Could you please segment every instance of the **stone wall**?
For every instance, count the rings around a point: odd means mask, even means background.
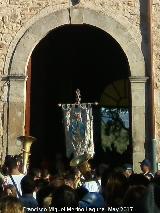
[[[68,6],[73,4],[68,2],[70,1],[68,0],[13,0],[1,0],[0,3],[0,74],[2,74],[5,60],[5,56],[8,48],[10,44],[13,40],[17,32],[23,27],[25,27],[25,25],[30,19],[34,17],[42,10],[46,7],[52,6],[54,12],[55,11],[64,8],[70,7]],[[140,24],[140,5],[139,1],[131,0],[107,0],[109,1],[103,0],[81,0],[78,6],[88,8],[95,10],[98,10],[104,13],[109,12],[113,16],[118,18],[121,16],[123,17],[131,23],[134,30],[136,29],[137,32],[141,33]],[[121,20],[118,21],[121,22]]]
[[[120,0],[122,1],[116,0],[108,0],[110,1],[102,0],[81,0],[81,5],[85,7],[89,7],[94,9],[97,8],[105,13],[108,9],[108,7],[112,14],[113,12],[114,16],[116,16],[120,15],[124,17],[135,27],[139,30],[140,20],[140,5],[139,1],[131,0]]]
[[[73,0],[31,0],[0,0],[0,76],[8,74],[8,69],[4,69],[6,56],[9,47],[12,43],[16,36],[19,30],[23,28],[27,31],[27,25],[32,19],[32,24],[37,15],[45,8],[48,7],[52,7],[53,11],[59,10],[65,8],[67,8],[72,5]],[[137,34],[141,35],[139,40],[137,40],[137,43],[142,50],[147,61],[147,45],[146,5],[146,1],[142,0],[106,0],[81,0],[79,4],[74,7],[83,7],[88,8],[105,13],[109,14],[121,23],[126,20],[130,22],[132,27],[132,34],[139,33]],[[7,81],[3,80],[5,81],[1,81],[0,88],[1,86],[0,93],[0,145],[1,155],[3,159],[6,153],[7,141],[7,112],[8,108],[7,99]],[[160,28],[158,24],[158,20],[160,19],[159,10],[160,9],[159,0],[154,0],[154,6],[153,4],[154,12],[154,45],[154,67],[157,77],[159,72],[160,66],[160,56],[158,52],[158,48],[160,45],[157,38],[160,33]],[[157,107],[157,119],[160,113],[159,112]],[[158,86],[158,79],[157,84]]]
[[[7,151],[8,151],[7,147],[8,143],[8,134],[7,136],[8,128],[8,108],[9,110],[7,95],[8,95],[7,90],[8,92],[8,81],[4,77],[4,81],[2,76],[6,76],[8,74],[8,70],[5,72],[4,66],[5,68],[6,57],[9,47],[12,43],[16,36],[16,35],[20,29],[24,28],[24,30],[27,30],[26,24],[37,14],[43,9],[48,6],[52,6],[53,7],[53,11],[59,10],[65,8],[69,6],[68,0],[32,0],[34,1],[28,0],[0,0],[0,80],[1,78],[0,85],[0,165],[2,160],[3,161]],[[18,124],[17,127],[18,129]]]

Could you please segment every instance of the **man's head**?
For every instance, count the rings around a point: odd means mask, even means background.
[[[56,207],[74,207],[74,208],[78,206],[78,199],[76,191],[72,188],[66,185],[62,185],[64,186],[59,187],[55,192],[53,200],[53,205]]]
[[[67,185],[74,189],[75,178],[75,174],[70,172],[69,172],[65,175],[64,179],[65,183],[65,185]]]
[[[85,173],[91,172],[92,168],[91,170],[91,164],[90,166],[89,160],[91,159],[91,155],[86,153],[83,153],[85,154],[79,156],[75,158],[70,161],[70,166],[73,167],[77,167],[83,176],[85,175]]]
[[[59,187],[64,185],[65,184],[63,175],[57,173],[57,175],[56,173],[53,177],[53,180],[51,181],[51,185],[56,188],[60,188]]]
[[[33,168],[29,171],[29,175],[32,177],[33,177],[34,180],[40,179],[41,177],[41,170],[37,168]]]
[[[91,172],[91,166],[89,162],[88,161],[84,161],[86,162],[82,163],[79,165],[78,166],[79,171],[81,172],[84,177],[86,173]]]
[[[19,165],[16,158],[13,157],[7,162],[7,166],[10,174],[11,172],[11,175],[14,170],[19,171]]]
[[[15,155],[14,158],[17,162],[18,168],[19,171],[23,173],[23,157],[20,155]]]
[[[140,166],[143,173],[146,173],[151,171],[151,164],[149,160],[148,159],[144,159],[141,163],[140,161]]]
[[[17,197],[17,194],[16,189],[14,185],[9,184],[5,187],[4,191],[5,195],[10,196]]]
[[[35,183],[33,177],[32,177],[28,175],[27,175],[23,177],[21,181],[21,184],[22,194],[32,194],[34,192],[35,188]]]
[[[124,164],[123,167],[123,173],[127,178],[131,176],[130,175],[134,174],[133,173],[133,166],[130,164]]]

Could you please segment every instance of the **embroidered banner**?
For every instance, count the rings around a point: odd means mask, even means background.
[[[65,105],[65,104],[61,106],[63,111],[64,117],[64,122],[66,141],[66,153],[67,157],[70,157],[72,153],[74,158],[85,153],[86,152],[92,156],[94,155],[93,131],[93,120],[92,109],[91,105],[86,104],[74,105]]]

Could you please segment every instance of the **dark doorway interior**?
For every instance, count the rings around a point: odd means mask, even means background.
[[[52,31],[37,45],[32,54],[31,59],[32,63],[31,70],[31,94],[30,98],[31,102],[31,110],[30,135],[37,137],[38,140],[37,145],[33,146],[32,155],[32,160],[33,166],[39,166],[42,159],[53,161],[56,153],[59,152],[65,154],[65,144],[61,110],[58,106],[58,103],[71,103],[75,102],[75,91],[78,87],[81,91],[82,97],[82,102],[92,102],[99,101],[102,94],[107,85],[114,81],[121,79],[128,79],[129,73],[129,68],[127,59],[123,51],[117,42],[112,37],[101,30],[91,26],[85,25],[66,25]],[[96,155],[99,160],[102,152],[100,145],[99,122],[99,109],[94,109],[95,119],[95,135]]]

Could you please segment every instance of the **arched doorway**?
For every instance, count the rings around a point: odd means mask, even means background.
[[[98,101],[100,104],[98,108],[94,109],[94,139],[96,155],[96,161],[110,161],[106,163],[112,163],[113,159],[111,158],[114,151],[103,150],[101,144],[101,111],[102,107],[107,109],[112,108],[120,108],[125,107],[129,111],[131,104],[131,96],[127,89],[123,88],[126,94],[127,105],[123,106],[119,102],[111,106],[108,100],[104,98],[106,88],[113,83],[117,81],[126,81],[129,87],[129,80],[130,72],[127,57],[118,43],[108,34],[102,30],[89,25],[65,25],[52,31],[43,39],[39,43],[35,48],[31,56],[31,66],[28,72],[29,77],[27,82],[31,82],[29,97],[26,98],[30,103],[30,112],[26,113],[30,115],[26,120],[27,124],[30,117],[30,126],[28,126],[28,133],[36,137],[39,143],[33,152],[33,158],[32,158],[34,166],[40,166],[38,164],[45,158],[50,161],[53,161],[55,154],[59,152],[63,153],[65,156],[65,142],[61,111],[58,107],[58,103],[73,103],[75,100],[75,96],[74,92],[78,87],[81,91],[82,97],[82,102],[93,102]],[[132,152],[127,152],[124,154],[119,155],[115,153],[114,163],[120,163],[132,161]],[[114,95],[116,87],[110,91],[109,90],[110,96]],[[117,90],[124,86],[123,82]],[[36,155],[37,151],[40,152],[38,156]],[[131,127],[129,132],[131,134]],[[105,157],[110,155],[110,157]]]
[[[4,114],[5,118],[4,120],[7,127],[4,133],[4,145],[3,150],[6,150],[6,154],[15,154],[20,152],[22,147],[16,141],[17,135],[25,135],[25,119],[26,99],[25,95],[26,91],[27,69],[28,62],[34,48],[50,31],[64,25],[81,24],[79,25],[88,24],[103,30],[114,38],[120,45],[127,57],[129,64],[131,75],[129,78],[131,83],[132,109],[132,130],[133,152],[133,164],[135,172],[140,172],[139,162],[143,160],[145,155],[145,113],[146,109],[145,96],[145,85],[147,78],[145,74],[145,63],[141,47],[141,35],[137,33],[128,21],[124,17],[109,13],[109,11],[104,14],[99,11],[87,8],[72,7],[70,11],[66,8],[59,10],[53,11],[53,6],[45,9],[39,13],[17,33],[8,50],[5,63],[4,71],[9,82],[6,87],[5,91],[8,91],[7,96],[8,96]]]

